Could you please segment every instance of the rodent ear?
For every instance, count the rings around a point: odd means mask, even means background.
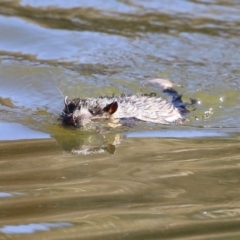
[[[67,97],[69,96],[65,96],[64,101],[65,105],[69,105],[71,103],[71,99],[69,98]]]
[[[64,112],[68,114],[71,113],[73,113],[74,109],[75,111],[76,105],[71,99],[66,96],[64,99],[65,107],[65,108]]]
[[[117,111],[118,107],[118,103],[117,102],[113,102],[109,104],[105,107],[104,107],[103,111],[107,112],[111,115]]]

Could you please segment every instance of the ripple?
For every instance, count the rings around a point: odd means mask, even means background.
[[[0,141],[3,140],[10,140],[29,139],[37,139],[50,138],[49,134],[44,133],[39,131],[33,130],[20,124],[14,123],[6,123],[0,122],[0,128],[5,130],[0,132]]]
[[[71,227],[73,224],[66,222],[47,223],[43,223],[34,223],[18,225],[6,225],[1,228],[0,227],[0,232],[4,233],[5,234],[32,234],[38,231],[49,231],[53,228]]]
[[[23,195],[23,193],[17,192],[0,192],[0,198],[5,198],[12,197],[18,195]]]
[[[227,218],[238,217],[240,214],[240,210],[239,208],[236,208],[232,209],[225,209],[211,210],[201,211],[195,214],[194,213],[194,218],[201,219],[222,219]]]
[[[161,131],[148,131],[134,132],[128,133],[125,135],[129,138],[157,138],[194,138],[213,137],[224,137],[228,136],[228,134],[224,132],[211,130],[168,130],[163,130]]]

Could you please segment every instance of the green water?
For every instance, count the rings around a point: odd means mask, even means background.
[[[0,239],[239,239],[240,210],[239,171],[240,161],[239,136],[240,54],[238,50],[240,45],[240,7],[237,1],[198,1],[190,0],[170,1],[145,0],[123,1],[112,0],[106,1],[39,1],[24,0],[20,1],[0,1],[0,173]],[[89,97],[103,95],[157,92],[161,96],[161,91],[145,84],[150,78],[166,78],[181,86],[176,89],[183,94],[184,101],[197,100],[197,104],[192,108],[185,126],[167,126],[139,123],[130,128],[108,129],[86,129],[64,128],[57,119],[63,108],[63,95]]]

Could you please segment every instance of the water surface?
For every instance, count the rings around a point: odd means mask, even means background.
[[[206,1],[188,0],[172,1],[142,0],[122,1],[118,0],[102,1],[49,1],[0,1],[0,87],[0,163],[1,167],[0,182],[0,238],[33,239],[199,239],[239,239],[239,196],[239,160],[240,80],[240,22],[238,1],[210,0]],[[161,91],[146,84],[146,79],[165,78],[181,86],[177,88],[187,103],[192,98],[198,101],[191,109],[185,126],[165,126],[143,123],[117,129],[103,128],[80,129],[63,127],[57,119],[63,108],[63,94],[72,97],[95,97],[103,95],[157,92],[157,96],[164,96]]]

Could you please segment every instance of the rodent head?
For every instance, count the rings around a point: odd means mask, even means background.
[[[64,124],[69,125],[79,126],[83,126],[91,122],[92,119],[103,118],[109,118],[113,113],[117,111],[118,106],[118,102],[113,102],[109,104],[107,104],[104,108],[100,108],[100,106],[95,103],[95,105],[91,104],[91,101],[87,101],[87,99],[82,100],[84,99],[77,98],[72,100],[70,99],[66,96],[64,100],[65,107],[62,113],[61,118]]]

